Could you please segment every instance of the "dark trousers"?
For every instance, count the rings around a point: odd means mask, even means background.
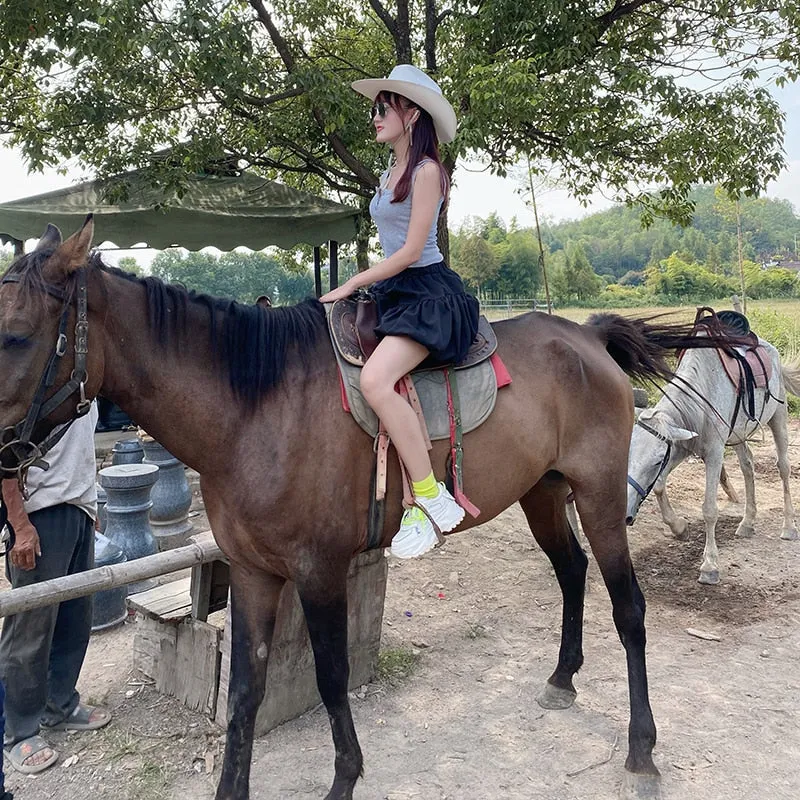
[[[83,663],[91,631],[92,599],[90,595],[6,617],[0,640],[0,679],[5,685],[6,747],[38,734],[40,723],[51,725],[59,723],[73,712],[79,701],[76,685]],[[29,518],[39,534],[42,553],[32,571],[24,571],[13,567],[7,558],[7,575],[13,589],[91,569],[94,563],[94,523],[86,513],[74,505],[63,504],[31,513]]]
[[[3,709],[4,706],[5,692],[4,686],[2,681],[0,681],[0,739],[4,737],[5,727],[5,719]],[[3,752],[0,746],[0,799],[5,789],[3,765]]]

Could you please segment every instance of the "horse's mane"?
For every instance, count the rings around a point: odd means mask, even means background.
[[[308,356],[315,348],[320,335],[325,331],[325,316],[323,306],[314,298],[308,298],[295,305],[266,308],[190,291],[179,285],[168,284],[152,276],[140,277],[104,264],[96,253],[91,260],[90,265],[107,273],[141,285],[146,293],[150,332],[162,348],[179,347],[186,336],[195,334],[187,326],[187,313],[192,306],[204,308],[208,317],[208,339],[217,368],[226,372],[231,390],[248,410],[254,410],[265,393],[276,387],[281,381],[285,372],[289,351],[293,350],[299,357],[304,367],[308,366]]]
[[[42,302],[46,296],[48,283],[43,274],[43,266],[56,250],[50,249],[35,250],[17,257],[10,265],[3,275],[17,275],[21,278],[18,283],[19,289],[19,299],[25,308],[35,302]],[[71,301],[76,283],[72,281],[62,287],[67,301]]]
[[[298,356],[304,368],[308,368],[308,359],[326,328],[324,308],[315,298],[308,298],[293,306],[265,308],[189,291],[182,286],[167,284],[153,276],[141,277],[102,263],[100,252],[93,252],[86,267],[141,285],[146,293],[149,329],[156,344],[162,348],[180,350],[187,337],[196,335],[196,331],[189,328],[188,313],[191,308],[198,307],[206,311],[208,319],[208,340],[215,366],[227,380],[233,393],[250,412],[256,408],[264,394],[277,386],[284,376],[290,350]],[[31,297],[46,290],[47,282],[42,273],[43,266],[54,250],[43,250],[24,255],[12,263],[8,271],[21,274],[21,290]],[[75,291],[75,280],[72,276],[65,287],[68,299]]]

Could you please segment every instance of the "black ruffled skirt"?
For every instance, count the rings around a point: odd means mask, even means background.
[[[460,276],[441,262],[426,267],[408,268],[392,278],[376,282],[370,289],[377,303],[378,321],[376,329],[379,338],[389,335],[406,336],[420,343],[430,351],[430,357],[424,362],[426,366],[434,364],[457,363],[463,360],[478,331],[479,303],[475,297],[467,293]]]

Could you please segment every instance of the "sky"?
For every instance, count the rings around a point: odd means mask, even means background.
[[[457,228],[465,218],[473,216],[485,217],[494,211],[508,224],[515,215],[521,227],[532,226],[533,220],[532,211],[518,192],[518,181],[494,176],[476,164],[461,164],[457,170],[450,205],[449,220],[451,228]],[[800,83],[773,90],[786,116],[785,146],[787,166],[781,175],[767,189],[766,196],[788,199],[800,214]],[[43,173],[29,174],[20,154],[7,148],[0,148],[0,202],[58,189],[69,185],[82,177],[78,170],[68,170],[66,175],[60,175],[54,170]],[[588,208],[582,205],[562,189],[542,189],[537,191],[539,216],[555,221],[578,218],[609,207],[613,201],[599,192],[592,196]],[[119,257],[124,256],[126,252],[119,252]]]

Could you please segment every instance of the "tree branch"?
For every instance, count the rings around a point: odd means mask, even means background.
[[[379,0],[369,0],[371,6],[377,15],[384,24],[391,35],[396,41],[397,22],[383,6]]]
[[[261,97],[244,92],[238,92],[239,98],[245,101],[250,105],[261,107],[268,107],[280,101],[302,95],[305,90],[299,86],[288,90],[265,97]]]
[[[274,23],[269,13],[261,0],[247,0],[256,13],[260,21],[267,30],[272,41],[289,72],[293,71],[295,67],[295,60],[287,43],[283,38]]]
[[[436,47],[436,32],[441,18],[436,14],[436,0],[425,0],[425,39],[424,46],[426,65],[428,72],[435,74],[437,70]]]
[[[281,35],[274,23],[262,0],[247,0],[256,12],[260,21],[268,31],[270,37],[289,73],[293,73],[296,68],[296,62],[286,42]],[[375,177],[347,148],[339,136],[332,132],[325,135],[335,153],[346,166],[350,169],[357,180],[366,188],[374,187],[376,182]],[[325,131],[325,119],[321,109],[315,105],[311,105],[312,114],[321,131]]]

